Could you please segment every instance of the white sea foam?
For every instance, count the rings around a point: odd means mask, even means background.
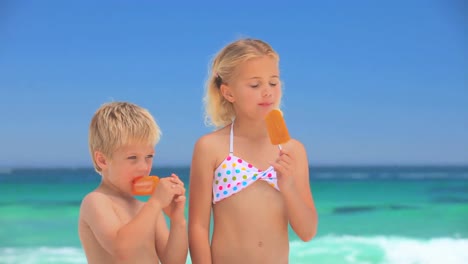
[[[327,263],[331,264],[336,263],[383,264],[438,264],[442,263],[447,264],[464,264],[468,263],[468,239],[454,238],[434,238],[425,240],[400,237],[386,237],[382,236],[374,237],[342,236],[327,236],[317,238],[310,242],[306,243],[296,241],[291,243],[291,255],[290,259],[292,264]]]
[[[434,238],[425,240],[401,237],[390,237],[378,236],[374,237],[340,236],[331,235],[316,238],[310,242],[304,242],[294,241],[290,243],[290,264],[310,264],[314,263],[339,264],[437,264],[468,264],[468,238]],[[54,264],[87,264],[82,248],[66,247],[56,248],[52,247],[18,248],[7,247],[9,248],[0,248],[0,264],[43,264],[47,263]],[[190,259],[186,263],[191,263]]]
[[[57,248],[53,247],[44,247],[22,248],[14,248],[9,247],[5,248],[0,248],[0,264],[19,264],[17,263],[25,264],[60,264],[64,263],[77,264],[86,264],[87,262],[86,258],[82,249],[73,247],[61,247]]]

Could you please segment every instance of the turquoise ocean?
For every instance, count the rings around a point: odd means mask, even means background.
[[[458,166],[429,166],[409,167],[389,166],[367,167],[310,167],[311,187],[319,216],[319,227],[317,236],[311,242],[303,242],[290,230],[290,264],[325,263],[336,264],[356,263],[409,264],[428,263],[457,264],[468,263],[468,167]],[[2,169],[0,173],[0,263],[20,263],[24,264],[41,263],[87,263],[77,233],[77,222],[81,198],[99,184],[100,178],[92,169]],[[152,171],[158,175],[168,175],[173,172],[179,175],[188,186],[189,168],[156,168]]]

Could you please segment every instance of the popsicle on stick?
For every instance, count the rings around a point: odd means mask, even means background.
[[[290,140],[290,136],[284,119],[281,110],[277,109],[273,109],[266,115],[265,119],[270,140],[273,145],[278,145],[279,149],[282,149],[281,145],[289,141]]]
[[[156,187],[159,181],[159,177],[157,176],[141,176],[133,180],[132,193],[135,195],[151,195]]]

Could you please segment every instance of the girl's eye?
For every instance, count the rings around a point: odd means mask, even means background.
[[[259,86],[259,84],[251,84],[250,87],[253,88],[258,88]]]
[[[126,159],[135,160],[138,158],[135,156],[130,156]]]
[[[155,155],[147,155],[146,158],[152,159],[154,156]]]
[[[270,83],[270,85],[274,87],[278,85],[278,83]]]

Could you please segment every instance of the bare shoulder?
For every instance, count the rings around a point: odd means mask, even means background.
[[[96,190],[93,191],[89,193],[83,198],[81,206],[83,207],[84,206],[98,202],[100,203],[105,202],[111,202],[111,199],[106,195]]]
[[[229,131],[226,131],[226,128],[222,128],[218,130],[202,136],[196,141],[192,157],[191,172],[191,179],[197,179],[197,181],[191,181],[191,188],[205,188],[206,186],[210,186],[212,180],[212,176],[215,169],[223,160],[229,152]]]
[[[195,151],[200,151],[202,152],[206,151],[211,148],[214,144],[216,139],[213,133],[209,133],[200,137],[196,142],[194,147]]]
[[[112,200],[106,195],[102,193],[95,190],[87,194],[82,200],[80,208],[80,218],[86,218],[89,213],[94,211],[95,210],[100,210],[100,208],[104,208],[106,207],[111,208],[112,202]]]
[[[196,141],[194,148],[194,155],[201,155],[209,158],[216,159],[220,153],[223,157],[229,150],[229,132],[225,127],[220,129],[202,136]]]
[[[307,178],[308,176],[308,169],[309,165],[307,152],[305,147],[303,143],[296,139],[291,139],[287,144],[285,147],[287,147],[294,156],[298,166],[304,170],[304,176],[305,174]]]
[[[230,135],[229,134],[227,128],[228,127],[225,127],[220,129],[204,135],[199,138],[196,143],[196,146],[199,146],[203,148],[212,146],[223,141],[225,141],[225,137]]]
[[[300,154],[306,155],[306,151],[305,147],[303,143],[296,139],[292,138],[287,144],[289,148],[295,152],[295,153]]]

